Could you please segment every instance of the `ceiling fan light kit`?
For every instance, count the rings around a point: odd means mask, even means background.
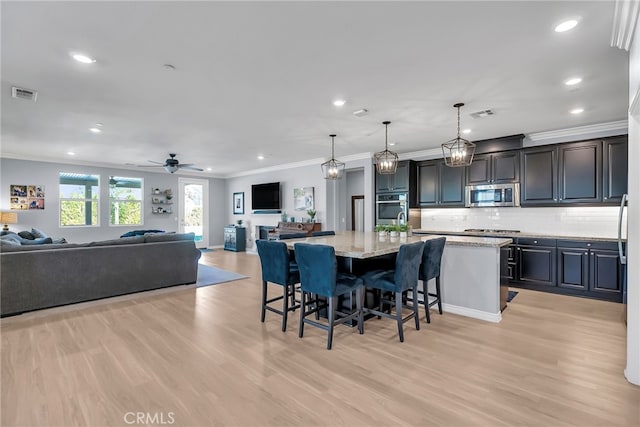
[[[345,163],[335,159],[334,150],[334,140],[336,136],[334,133],[328,136],[330,136],[332,140],[332,152],[331,159],[326,162],[322,163],[321,168],[323,173],[324,179],[331,180],[337,180],[342,178],[344,171],[345,167]]]
[[[398,157],[397,153],[388,150],[388,125],[392,122],[388,121],[385,121],[381,123],[385,126],[385,150],[375,153],[374,156],[375,161],[377,170],[379,174],[395,174],[396,172],[398,161]]]
[[[465,139],[460,136],[460,108],[465,105],[462,103],[457,103],[453,106],[457,109],[457,137],[441,145],[446,166],[453,167],[463,167],[468,166],[472,163],[476,145],[470,141]]]

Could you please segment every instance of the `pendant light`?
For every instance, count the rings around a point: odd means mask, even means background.
[[[460,136],[460,108],[465,105],[462,103],[458,103],[453,106],[458,109],[457,137],[442,144],[442,149],[446,165],[450,167],[461,167],[468,166],[472,163],[476,145]]]
[[[397,153],[388,150],[388,125],[392,122],[388,121],[381,122],[385,125],[385,150],[374,154],[376,164],[377,172],[380,174],[395,174],[396,172],[398,161],[398,157]]]
[[[326,162],[322,163],[321,168],[323,172],[324,179],[330,180],[334,180],[341,179],[343,175],[345,167],[345,163],[342,162],[335,159],[334,152],[334,138],[338,135],[332,134],[328,136],[330,136],[332,140],[332,152],[331,159]]]

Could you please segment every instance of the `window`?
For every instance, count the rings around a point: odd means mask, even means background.
[[[142,214],[143,210],[142,202],[143,190],[143,180],[140,178],[134,178],[114,176],[110,176],[109,183],[110,213],[110,225],[140,225],[144,222]]]
[[[59,173],[60,202],[60,227],[75,226],[99,226],[99,221],[98,215],[99,207],[99,175],[92,175],[69,173]]]

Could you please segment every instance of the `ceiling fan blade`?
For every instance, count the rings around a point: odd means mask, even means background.
[[[163,164],[153,165],[142,165],[132,164],[130,165],[144,168],[163,167],[165,166]]]
[[[148,160],[148,162],[160,165],[164,165],[165,163],[155,161],[151,160]]]
[[[203,169],[192,166],[189,164],[181,164],[177,166],[181,169],[193,170],[198,171],[203,171]]]
[[[179,162],[178,167],[187,167],[194,166],[194,164],[184,163],[180,163]]]

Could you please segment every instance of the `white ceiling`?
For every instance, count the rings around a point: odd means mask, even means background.
[[[2,2],[2,156],[122,166],[129,162],[163,161],[169,152],[176,152],[180,161],[214,169],[202,175],[223,176],[281,164],[328,157],[330,153],[330,133],[336,133],[336,158],[381,150],[384,144],[383,120],[391,120],[389,138],[399,153],[435,148],[456,134],[455,102],[463,102],[462,127],[474,130],[467,137],[472,140],[574,127],[625,119],[628,102],[628,53],[610,46],[614,5],[612,1],[492,2],[157,2]],[[10,98],[13,85],[38,90],[37,103]],[[576,16],[581,23],[571,32],[557,33],[552,30],[559,21]],[[98,61],[88,66],[71,60],[70,52],[84,52]],[[491,108],[495,116],[474,120],[468,113]],[[578,87],[568,88],[562,82],[575,74],[585,79]],[[105,124],[101,134],[92,134],[88,129],[98,122]],[[334,107],[331,102],[339,97],[348,100],[343,108]],[[360,119],[351,113],[363,107],[371,112]],[[567,112],[578,105],[586,111],[577,117]],[[177,67],[173,72],[162,67],[167,62]],[[71,161],[68,150],[77,153]]]

